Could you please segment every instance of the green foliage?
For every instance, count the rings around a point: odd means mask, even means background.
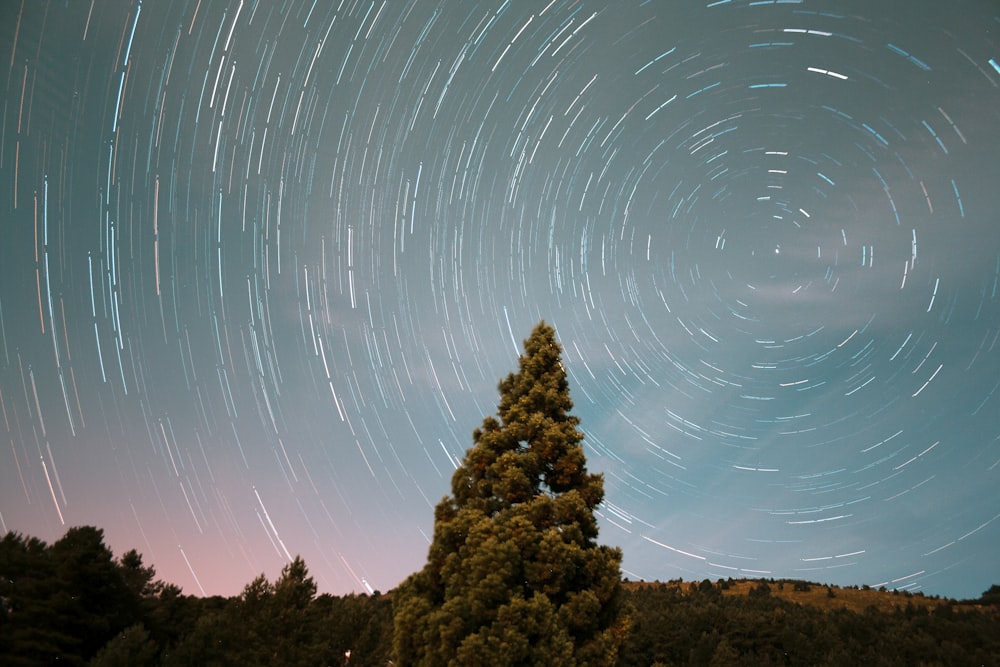
[[[301,558],[288,564],[274,583],[260,575],[237,596],[201,598],[183,595],[177,586],[161,583],[133,550],[116,561],[104,545],[101,530],[87,527],[71,529],[55,546],[11,532],[0,539],[0,665],[86,664],[100,667],[160,665],[342,665],[380,667],[388,664],[393,648],[393,601],[400,593],[316,597],[316,587]],[[624,583],[619,603],[630,610],[631,632],[618,647],[617,659],[606,654],[581,658],[573,640],[579,624],[593,624],[600,615],[598,594],[584,591],[560,605],[542,591],[504,596],[496,576],[486,588],[505,600],[489,624],[477,626],[460,644],[453,659],[459,665],[593,664],[625,667],[655,665],[939,665],[1000,664],[1000,607],[995,603],[1000,587],[993,586],[978,599],[959,602],[916,594],[830,587],[813,582],[728,580],[656,584]],[[116,627],[101,645],[80,632]],[[407,604],[434,611],[425,598],[410,597]],[[107,588],[96,592],[82,577],[93,576]],[[521,518],[511,521],[511,534],[528,529]],[[128,593],[114,605],[107,603],[123,590]],[[460,631],[457,626],[437,630],[445,634]],[[502,582],[509,569],[497,575]]]
[[[4,664],[47,664],[57,660],[62,664],[81,665],[94,656],[103,645],[130,624],[138,608],[138,602],[130,593],[120,568],[103,542],[103,531],[92,526],[70,528],[62,538],[50,546],[39,540],[9,533],[0,540],[0,594],[3,600],[3,613],[0,617],[0,655],[4,655]]]
[[[131,549],[118,560],[119,569],[125,585],[135,598],[152,598],[164,590],[165,584],[155,579],[155,568],[144,566],[141,555],[135,549]]]
[[[982,604],[1000,606],[1000,585],[995,584],[981,595],[980,601]]]
[[[833,665],[1000,664],[1000,610],[946,601],[933,605],[915,605],[911,600],[904,606],[888,607],[872,604],[863,613],[832,605],[848,589],[838,589],[832,601],[823,593],[817,598],[822,605],[794,603],[794,591],[788,599],[775,594],[761,594],[763,582],[743,587],[743,593],[719,595],[723,582],[719,581],[712,591],[703,585],[681,587],[678,583],[628,585],[627,598],[633,609],[634,629],[622,649],[618,665],[625,667],[653,665]],[[869,594],[882,600],[894,600],[891,592]]]
[[[155,664],[158,650],[156,644],[150,639],[149,634],[141,624],[136,624],[126,629],[107,643],[88,664],[92,667],[134,667],[138,665],[150,665]]]
[[[317,609],[312,603],[316,593],[316,586],[301,558],[297,557],[283,569],[279,578],[271,584],[262,574],[244,588],[242,594],[219,611],[202,616],[192,631],[164,659],[164,665],[202,664],[207,665],[245,665],[268,664],[295,666],[315,665],[323,663],[323,653]]]
[[[80,656],[90,658],[109,640],[129,624],[129,611],[135,598],[131,596],[111,551],[103,542],[103,531],[93,527],[70,528],[62,538],[53,544],[51,551],[58,589],[53,598],[55,608],[63,619],[62,627],[79,640],[78,649]]]
[[[291,561],[272,584],[262,575],[246,586],[238,597],[199,597],[183,595],[179,587],[156,580],[154,568],[145,566],[139,553],[132,549],[116,561],[103,542],[103,531],[93,527],[71,528],[64,537],[52,545],[11,532],[0,538],[0,666],[61,664],[80,665],[312,665],[343,664],[347,650],[352,652],[349,664],[362,667],[384,666],[388,661],[392,642],[392,611],[389,596],[316,596],[316,586],[301,558]]]
[[[398,665],[488,664],[612,665],[627,631],[620,584],[620,550],[596,544],[598,528],[593,512],[603,499],[603,477],[587,473],[578,418],[569,414],[572,407],[567,380],[554,330],[542,321],[526,340],[518,371],[499,382],[498,418],[487,417],[473,433],[474,444],[452,478],[452,494],[436,506],[434,537],[424,569],[409,578],[395,593],[394,657]]]
[[[392,641],[393,622],[392,617],[392,602],[389,596],[382,596],[376,592],[373,596],[352,594],[341,597],[322,595],[316,601],[322,620],[321,634],[326,640],[327,664],[340,664],[349,651],[350,657],[348,664],[352,667],[382,667],[389,663]]]

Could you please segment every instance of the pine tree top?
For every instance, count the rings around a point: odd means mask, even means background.
[[[587,511],[593,510],[603,499],[602,477],[587,473],[582,445],[583,433],[578,429],[579,419],[569,413],[572,407],[566,371],[561,360],[561,345],[557,342],[554,329],[541,320],[524,342],[524,352],[519,356],[518,370],[499,382],[498,418],[489,415],[473,433],[474,444],[453,476],[452,491],[457,506],[480,506],[489,514],[543,495],[554,496],[575,490],[580,494]]]

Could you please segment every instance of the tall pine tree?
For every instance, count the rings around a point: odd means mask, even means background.
[[[425,568],[408,578],[394,594],[394,653],[398,665],[459,665],[613,665],[628,628],[622,602],[619,549],[597,544],[598,526],[593,512],[603,499],[603,476],[587,473],[578,418],[569,414],[572,407],[567,379],[554,329],[541,321],[525,342],[518,371],[499,382],[498,418],[487,417],[473,435],[474,445],[452,477],[452,494],[436,506],[434,536]]]

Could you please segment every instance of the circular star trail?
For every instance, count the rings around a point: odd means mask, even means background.
[[[703,3],[561,1],[535,3],[361,0],[7,3],[0,12],[0,55],[6,68],[0,135],[0,436],[0,527],[54,540],[70,525],[98,524],[117,553],[133,547],[188,593],[232,595],[261,571],[273,577],[294,554],[302,554],[323,591],[389,590],[424,563],[435,505],[482,418],[495,411],[497,380],[515,367],[521,341],[540,318],[557,327],[592,470],[605,474],[601,541],[622,546],[624,575],[634,579],[785,577],[974,597],[995,582],[1000,530],[1000,393],[1000,234],[996,228],[1000,174],[1000,14],[991,3],[718,1]]]

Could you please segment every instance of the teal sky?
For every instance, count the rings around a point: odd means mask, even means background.
[[[999,580],[996,557],[1000,544],[1000,232],[997,228],[1000,139],[1000,13],[993,2],[604,2],[174,1],[6,2],[0,9],[0,61],[6,71],[0,102],[0,528],[55,540],[72,524],[102,526],[117,553],[136,547],[164,578],[193,593],[233,595],[261,571],[273,577],[290,558],[301,553],[324,592],[389,590],[424,563],[436,504],[481,419],[495,410],[497,380],[515,368],[521,341],[541,318],[558,330],[591,469],[606,475],[600,540],[623,547],[625,576],[634,579],[786,577],[974,598]]]

